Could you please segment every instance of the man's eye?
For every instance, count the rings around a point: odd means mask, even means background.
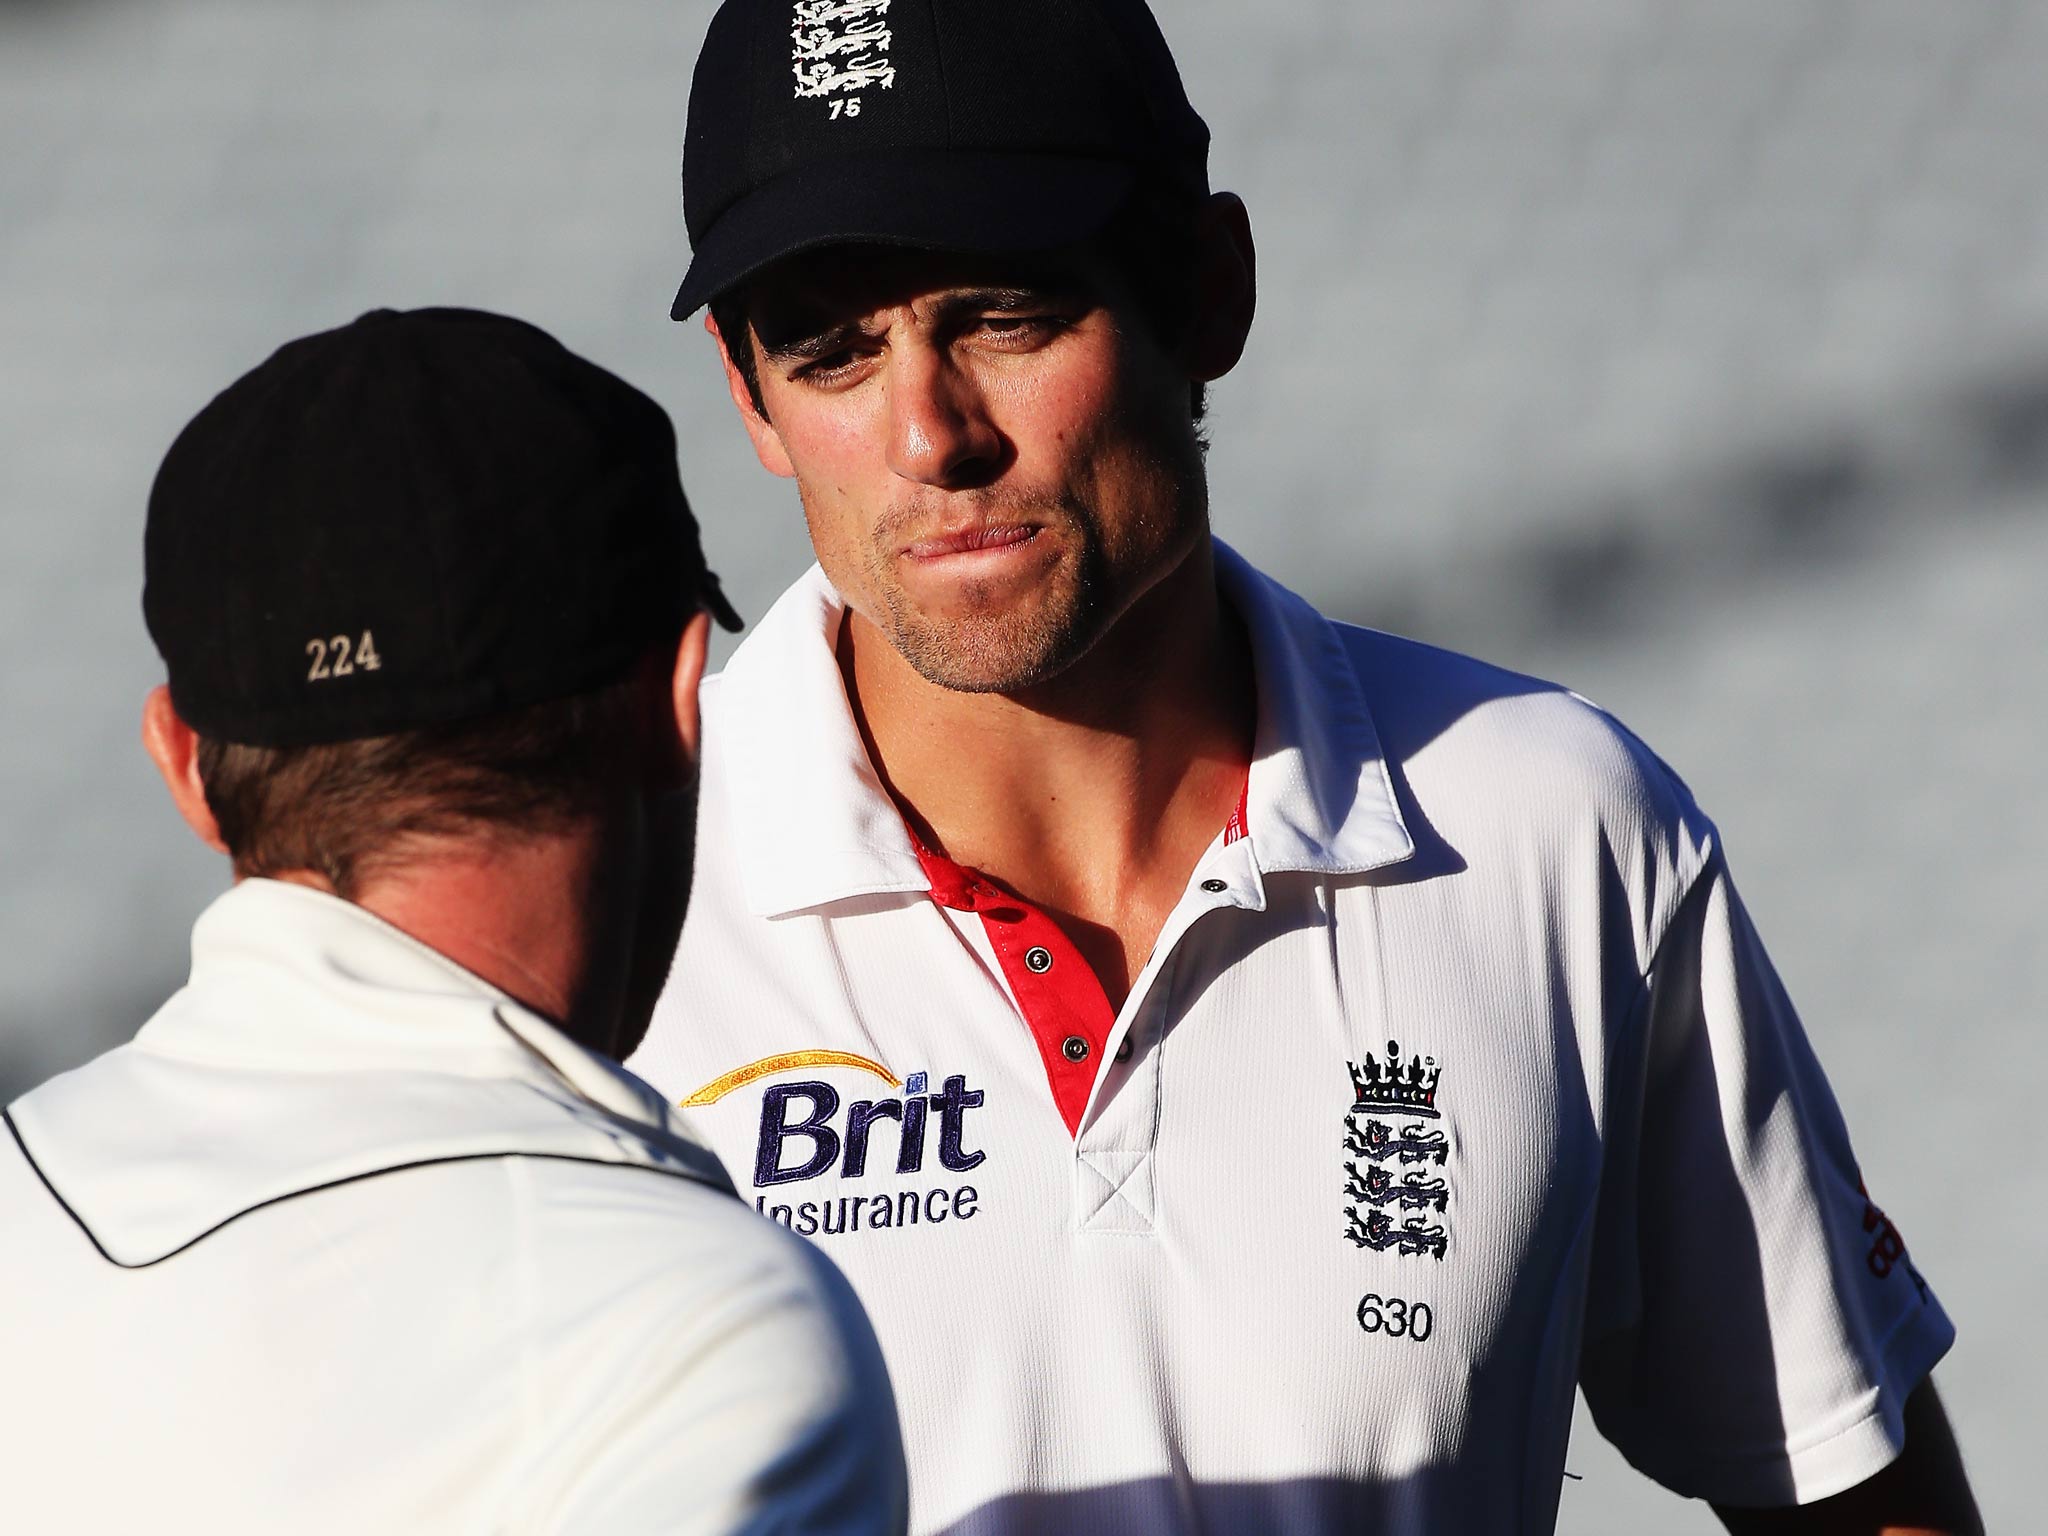
[[[792,379],[822,384],[834,382],[856,371],[867,355],[853,348],[846,348],[804,363],[791,374]]]
[[[1021,339],[1048,336],[1061,324],[1060,318],[1050,315],[995,314],[982,316],[978,326],[984,333],[1001,338]]]

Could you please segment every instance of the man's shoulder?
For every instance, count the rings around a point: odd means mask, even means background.
[[[13,1102],[0,1135],[0,1226],[16,1259],[33,1248],[40,1263],[75,1262],[95,1271],[151,1272],[186,1255],[293,1267],[304,1256],[300,1236],[309,1222],[348,1231],[353,1250],[393,1264],[460,1270],[514,1260],[570,1307],[577,1292],[605,1294],[643,1277],[671,1295],[696,1299],[763,1287],[799,1302],[831,1305],[831,1276],[822,1275],[809,1249],[704,1174],[711,1155],[684,1162],[669,1139],[576,1098],[541,1111],[587,1122],[587,1133],[552,1144],[524,1124],[498,1139],[455,1131],[445,1145],[393,1147],[375,1155],[341,1144],[333,1157],[303,1166],[285,1157],[267,1169],[250,1152],[266,1140],[209,1139],[182,1102],[162,1108],[137,1140],[80,1149],[71,1116],[35,1117],[59,1081]],[[161,1192],[165,1149],[175,1149],[185,1185],[214,1185],[152,1225],[139,1223],[135,1208]],[[135,1110],[138,1095],[96,1094],[81,1068],[74,1093],[90,1109]],[[433,1101],[439,1108],[522,1095],[500,1083],[460,1084],[463,1094]],[[97,1060],[101,1077],[147,1055],[130,1043]],[[263,1116],[264,1100],[244,1094],[239,1101],[261,1130],[277,1133],[281,1121]],[[418,1094],[440,1085],[429,1075],[394,1078],[394,1092]]]
[[[1659,755],[1608,710],[1563,684],[1518,672],[1462,652],[1335,620],[1332,626],[1360,683],[1388,761],[1428,778],[1444,778],[1460,784],[1483,779],[1496,785],[1504,804],[1526,807],[1537,802],[1672,825],[1706,823],[1684,781]]]
[[[1611,713],[1566,687],[1447,649],[1338,623],[1334,629],[1359,681],[1402,815],[1423,856],[1417,868],[1458,868],[1487,873],[1488,879],[1538,881],[1556,897],[1591,900],[1596,892],[1612,893],[1631,914],[1638,957],[1646,960],[1697,879],[1718,854],[1719,834],[1680,776]]]
[[[1303,738],[1348,751],[1378,752],[1397,792],[1433,790],[1464,811],[1524,830],[1533,816],[1645,818],[1672,826],[1698,816],[1684,783],[1645,744],[1606,711],[1565,686],[1440,646],[1332,618],[1219,543],[1219,578],[1247,615],[1260,651],[1260,687],[1284,690],[1279,712],[1296,717]],[[1340,728],[1319,732],[1313,717],[1335,718]]]
[[[567,1282],[584,1273],[619,1279],[641,1268],[702,1290],[772,1284],[812,1293],[822,1284],[809,1248],[726,1191],[650,1167],[559,1158],[514,1156],[501,1163],[513,1187],[527,1243]]]
[[[517,1191],[523,1249],[533,1267],[537,1330],[570,1355],[611,1350],[610,1340],[633,1340],[632,1350],[709,1348],[733,1329],[757,1330],[768,1353],[843,1355],[863,1323],[844,1282],[822,1255],[739,1200],[691,1182],[629,1167],[533,1160],[507,1165]]]
[[[780,1414],[793,1425],[847,1412],[887,1406],[887,1387],[872,1329],[850,1286],[826,1255],[730,1195],[637,1168],[537,1161],[509,1170],[521,1189],[525,1259],[531,1266],[529,1338],[543,1343],[532,1353],[536,1370],[567,1382],[614,1381],[687,1360],[694,1391],[662,1410],[697,1425],[713,1404],[755,1392],[763,1381],[779,1382]]]

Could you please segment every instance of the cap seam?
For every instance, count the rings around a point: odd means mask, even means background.
[[[458,672],[447,553],[443,545],[441,521],[436,507],[434,514],[421,517],[420,541],[432,566],[433,607],[443,666],[450,675]],[[420,401],[414,408],[401,413],[398,431],[409,461],[419,463]]]

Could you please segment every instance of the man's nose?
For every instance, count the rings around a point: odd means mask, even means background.
[[[1005,441],[989,416],[981,391],[937,348],[900,348],[892,354],[888,380],[890,419],[888,467],[900,477],[933,486],[960,488],[986,482],[1000,470]]]

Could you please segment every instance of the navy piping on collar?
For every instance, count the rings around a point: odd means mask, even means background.
[[[0,1120],[4,1120],[17,1148],[50,1196],[83,1233],[104,1261],[128,1271],[151,1267],[183,1253],[250,1213],[303,1196],[414,1168],[521,1157],[579,1163],[642,1171],[685,1180],[737,1199],[736,1191],[724,1191],[693,1173],[646,1164],[576,1156],[572,1154],[531,1152],[514,1150],[456,1155],[399,1163],[296,1190],[261,1201],[231,1215],[182,1244],[154,1258],[133,1263],[121,1261],[108,1252],[85,1221],[56,1188],[27,1147],[9,1111],[0,1108]]]

